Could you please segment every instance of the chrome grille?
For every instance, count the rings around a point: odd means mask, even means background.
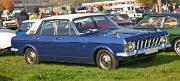
[[[140,40],[136,41],[135,43],[136,45],[136,49],[135,47],[136,50],[144,48],[150,48],[154,46],[160,45],[160,38],[150,38],[152,39]]]

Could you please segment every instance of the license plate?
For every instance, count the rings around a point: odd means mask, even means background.
[[[158,49],[154,48],[148,48],[150,49],[145,49],[145,54],[149,54],[153,53],[158,52]]]

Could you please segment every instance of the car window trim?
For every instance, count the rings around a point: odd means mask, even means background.
[[[38,29],[37,30],[36,35],[39,35],[37,34],[42,35],[43,35],[42,32],[42,28],[45,22],[50,21],[63,20],[67,20],[67,23],[71,21],[67,19],[50,19],[48,20],[43,20]],[[51,36],[56,36],[57,34],[57,27],[55,27],[54,35],[50,35]],[[48,35],[48,36],[49,36],[49,35]]]

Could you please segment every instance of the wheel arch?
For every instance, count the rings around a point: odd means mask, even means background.
[[[102,50],[102,49],[107,50],[112,53],[113,56],[114,54],[114,53],[109,47],[105,46],[99,46],[97,47],[96,47],[93,53],[93,60],[95,65],[96,63],[96,56],[99,51]]]
[[[23,53],[24,55],[27,48],[31,48],[37,52],[37,50],[34,46],[30,45],[26,45],[25,47],[24,45]]]

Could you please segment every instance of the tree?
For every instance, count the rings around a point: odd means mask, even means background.
[[[13,5],[11,0],[0,0],[0,7],[2,7],[4,9],[8,9],[8,10],[12,8],[13,6],[11,5]]]
[[[137,1],[145,4],[145,5],[150,6],[157,3],[157,0],[139,0]]]
[[[166,4],[164,3],[170,3],[174,2],[175,3],[180,3],[180,0],[162,0],[162,3]]]

